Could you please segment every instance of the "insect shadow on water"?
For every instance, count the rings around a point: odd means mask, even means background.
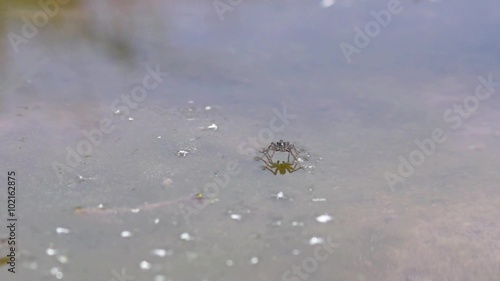
[[[268,148],[264,149],[260,152],[263,156],[261,157],[257,156],[254,160],[261,161],[265,164],[261,168],[264,170],[268,170],[276,176],[278,172],[283,175],[287,173],[285,172],[291,173],[304,168],[299,165],[298,157],[299,153],[293,144],[281,140],[275,143],[273,141]],[[276,163],[273,159],[275,152],[284,152],[288,153],[287,157],[287,161],[283,161],[277,160]],[[290,157],[291,155],[294,161],[290,162]]]

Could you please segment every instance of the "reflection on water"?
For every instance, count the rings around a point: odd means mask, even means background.
[[[19,175],[20,221],[17,234],[20,246],[17,275],[7,275],[8,264],[1,267],[0,279],[13,280],[233,280],[496,280],[499,275],[499,166],[498,87],[486,81],[489,98],[474,100],[479,75],[498,81],[496,48],[499,6],[493,0],[479,3],[431,1],[400,2],[402,9],[375,36],[348,61],[339,46],[344,42],[355,44],[358,28],[377,25],[373,14],[388,8],[388,3],[356,1],[228,1],[197,3],[186,1],[47,1],[46,3],[31,1],[0,1],[0,72],[0,151],[2,171],[15,169]],[[420,146],[438,127],[446,131],[446,140],[430,149]],[[395,186],[389,186],[384,176],[389,170],[403,179]],[[445,115],[460,118],[461,124],[453,128]],[[411,170],[397,170],[404,160],[413,165]],[[4,246],[0,245],[0,264],[4,263]],[[1,192],[0,201],[7,202],[6,192]]]

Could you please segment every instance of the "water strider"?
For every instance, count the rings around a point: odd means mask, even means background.
[[[259,152],[264,155],[261,157],[256,156],[255,160],[261,160],[265,165],[261,166],[263,170],[268,170],[276,176],[278,172],[283,175],[287,173],[285,172],[292,173],[305,167],[300,166],[298,158],[299,154],[298,150],[294,147],[296,146],[282,140],[275,143],[273,142],[266,148]],[[288,152],[287,161],[283,161],[277,160],[276,163],[273,159],[275,152]],[[290,156],[294,157],[291,163],[290,161]]]

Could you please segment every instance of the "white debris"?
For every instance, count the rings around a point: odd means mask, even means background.
[[[286,197],[282,191],[279,192],[273,196],[277,199],[286,199]]]
[[[319,237],[313,237],[309,240],[309,244],[312,245],[316,245],[324,243],[324,239]]]
[[[331,216],[327,214],[324,214],[319,216],[315,219],[319,222],[322,223],[326,223],[332,220],[332,217]]]
[[[151,254],[159,257],[171,256],[173,253],[173,251],[171,250],[157,249],[155,249],[151,251]]]
[[[55,249],[51,248],[47,248],[46,250],[46,254],[50,256],[52,256],[56,254],[57,254],[58,251]]]
[[[257,257],[252,257],[250,261],[252,265],[253,264],[257,264],[259,260]]]
[[[227,266],[233,266],[234,264],[235,263],[231,260],[227,260],[226,263]]]
[[[203,127],[198,127],[198,129],[203,130],[214,130],[214,131],[218,130],[218,126],[217,125],[213,123],[214,124],[209,125],[211,126]]]
[[[315,202],[325,202],[326,200],[326,198],[313,198],[312,201]]]
[[[177,151],[176,155],[179,157],[185,157],[189,152],[185,150],[180,150],[178,151]]]
[[[152,254],[160,257],[165,257],[166,255],[166,250],[162,249],[155,249],[151,251]]]
[[[149,270],[151,268],[151,264],[149,262],[145,261],[141,261],[140,266],[141,269],[145,270]]]
[[[58,227],[56,229],[56,233],[59,234],[66,234],[70,233],[70,230],[66,228]]]
[[[231,219],[235,220],[239,220],[238,221],[242,219],[242,216],[238,214],[232,214],[230,215]]]
[[[205,109],[207,111],[211,110],[211,106],[206,106]]]
[[[192,239],[192,238],[189,233],[185,232],[186,233],[182,233],[180,236],[181,239],[187,241],[193,240]]]
[[[131,235],[133,234],[129,231],[122,231],[121,233],[121,237],[126,238],[133,236]]]

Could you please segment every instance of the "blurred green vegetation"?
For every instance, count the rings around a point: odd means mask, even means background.
[[[65,45],[68,40],[83,40],[100,49],[106,50],[113,59],[128,60],[132,52],[127,34],[131,31],[127,28],[127,22],[133,15],[133,11],[124,7],[114,7],[110,1],[104,1],[103,7],[110,11],[99,11],[107,17],[103,22],[96,22],[96,11],[91,10],[93,6],[88,3],[77,0],[71,0],[64,4],[59,4],[58,0],[40,1],[31,0],[17,1],[0,1],[0,34],[4,35],[0,38],[0,62],[6,49],[14,48],[8,34],[15,34],[25,38],[22,32],[26,20],[34,23],[36,18],[42,18],[41,13],[45,14],[48,19],[48,23],[36,27],[39,33],[44,32],[44,36],[40,38],[49,48],[58,43]],[[124,11],[131,13],[125,15]],[[20,49],[25,45],[20,44]]]

